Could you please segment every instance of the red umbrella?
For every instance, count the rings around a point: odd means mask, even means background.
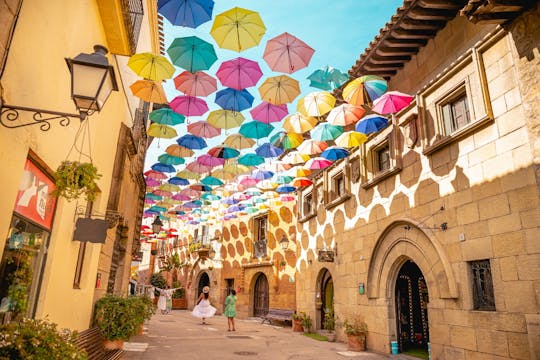
[[[240,90],[250,87],[255,86],[260,78],[262,77],[262,72],[257,62],[240,57],[223,62],[220,66],[216,73],[216,75],[220,81],[224,86]]]
[[[168,176],[161,172],[153,170],[149,170],[144,173],[144,174],[147,178],[162,179],[166,179]]]
[[[290,74],[303,68],[307,67],[315,50],[301,40],[286,32],[270,40],[267,43],[263,57],[269,66],[273,71],[286,73]]]
[[[187,116],[198,116],[202,115],[208,111],[208,107],[205,101],[196,97],[190,96],[177,96],[169,104],[172,109],[177,113]]]
[[[253,119],[260,122],[267,123],[278,122],[282,120],[288,113],[287,104],[275,105],[265,101],[264,101],[252,109],[250,113]]]
[[[217,128],[205,121],[199,121],[188,125],[187,128],[188,132],[194,135],[205,138],[210,138],[218,136],[221,134],[221,129]]]
[[[176,89],[190,96],[199,96],[204,97],[209,95],[217,90],[217,83],[216,79],[205,73],[201,71],[196,72],[192,73],[188,71],[184,71],[174,78],[174,82]]]

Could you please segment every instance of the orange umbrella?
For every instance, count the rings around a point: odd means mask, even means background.
[[[263,100],[275,105],[280,105],[292,102],[300,93],[300,89],[298,81],[286,75],[268,77],[259,88],[260,95]]]
[[[167,99],[163,88],[161,84],[151,80],[138,80],[132,84],[130,88],[134,96],[138,97],[143,100],[147,102],[155,103],[159,104],[163,104],[167,103]]]
[[[317,124],[317,119],[313,117],[306,116],[300,113],[295,113],[285,118],[283,125],[283,127],[287,132],[301,134],[306,132],[314,128]]]
[[[171,144],[165,149],[166,153],[172,156],[180,157],[180,158],[193,156],[194,152],[194,151],[185,147],[181,146],[177,144]]]

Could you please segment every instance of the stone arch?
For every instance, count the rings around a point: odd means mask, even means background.
[[[442,246],[440,245],[432,231],[428,229],[422,229],[421,223],[408,219],[400,219],[391,223],[382,233],[376,243],[371,254],[366,287],[368,298],[382,298],[391,299],[393,295],[393,288],[399,269],[409,259],[416,263],[425,277],[432,298],[458,298],[458,286],[449,261]]]

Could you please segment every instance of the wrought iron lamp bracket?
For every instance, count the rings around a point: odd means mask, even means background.
[[[70,124],[71,119],[77,119],[81,121],[85,120],[87,116],[92,114],[81,112],[78,114],[73,114],[61,112],[18,106],[7,105],[2,102],[0,105],[0,123],[7,128],[17,128],[35,125],[40,125],[40,131],[48,131],[51,127],[50,121],[54,121],[58,120],[60,125],[66,127]],[[25,121],[20,121],[20,112],[32,113],[31,120]]]

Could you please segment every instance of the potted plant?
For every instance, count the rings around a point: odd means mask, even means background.
[[[7,254],[6,260],[8,264],[16,264],[16,270],[7,276],[9,283],[7,298],[9,302],[9,309],[13,314],[13,318],[16,319],[21,316],[24,316],[28,307],[28,298],[29,290],[32,279],[32,270],[31,263],[32,257],[29,250],[20,249],[15,251],[9,251]]]
[[[312,321],[311,317],[304,312],[301,314],[303,315],[302,320],[302,325],[305,333],[311,333]]]
[[[140,335],[142,334],[143,326],[144,321],[149,320],[156,311],[156,306],[151,299],[144,295],[142,296],[132,296],[127,299],[130,301],[130,306],[136,319],[138,324],[137,329],[137,334]]]
[[[94,318],[94,323],[100,330],[101,334],[105,340],[103,345],[107,349],[121,349],[125,340],[128,340],[131,336],[136,334],[139,327],[140,317],[134,313],[137,311],[138,307],[134,306],[132,301],[127,298],[111,295],[108,295],[98,300],[95,305]]]
[[[87,201],[93,201],[97,194],[98,190],[96,182],[101,176],[98,172],[97,168],[91,163],[83,163],[75,161],[63,161],[57,169],[54,175],[55,179],[55,189],[52,194],[56,196],[61,196],[69,200],[76,199],[85,194]]]
[[[179,288],[173,292],[172,297],[172,309],[186,309],[187,307],[185,296],[185,289],[180,281],[175,281],[177,282],[173,282],[172,288]]]
[[[292,328],[293,332],[304,332],[302,323],[303,315],[305,313],[301,312],[301,313],[294,312],[292,318],[293,318],[292,323]]]
[[[42,359],[61,360],[66,359],[83,360],[87,359],[86,352],[78,348],[76,344],[76,339],[77,333],[66,329],[57,329],[57,325],[45,319],[32,319],[24,318],[19,322],[12,322],[4,325],[0,325],[0,359]]]
[[[344,325],[344,331],[347,336],[348,340],[348,350],[355,351],[365,351],[366,349],[367,323],[356,318],[352,321],[345,320]]]
[[[334,342],[335,340],[335,328],[336,320],[334,314],[333,309],[329,308],[325,308],[325,310],[323,322],[323,328],[325,331],[325,335],[328,339],[329,342]]]

